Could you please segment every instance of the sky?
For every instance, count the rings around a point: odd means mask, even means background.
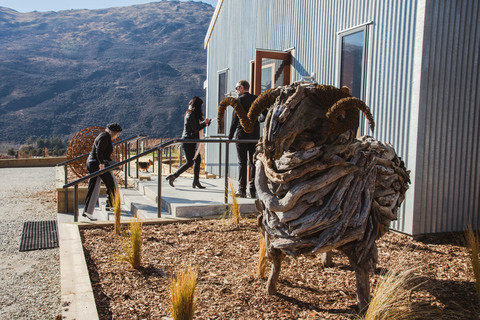
[[[0,6],[9,8],[21,12],[25,12],[38,11],[42,12],[49,11],[57,11],[73,9],[100,9],[114,7],[118,7],[149,3],[158,1],[152,0],[0,0]],[[200,0],[215,7],[218,0]]]

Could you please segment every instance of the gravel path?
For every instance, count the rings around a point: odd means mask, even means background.
[[[56,220],[55,168],[0,168],[0,292],[0,319],[54,319],[61,313],[60,298],[60,272],[59,249],[53,249],[19,252],[21,238],[24,221]]]

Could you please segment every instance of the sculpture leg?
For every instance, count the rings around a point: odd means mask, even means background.
[[[269,260],[271,261],[272,265],[271,271],[268,279],[267,286],[267,291],[269,295],[273,295],[277,292],[276,285],[276,284],[278,280],[281,268],[281,263],[285,255],[282,251],[277,249],[273,249],[273,250],[269,252]]]
[[[333,267],[333,256],[332,251],[328,251],[321,254],[321,259],[323,267]]]
[[[346,246],[341,249],[348,257],[351,264],[355,271],[356,278],[357,296],[357,306],[360,313],[365,312],[368,307],[370,300],[370,291],[369,274],[373,269],[376,261],[375,256],[376,250],[376,246],[370,248],[363,258],[361,259],[355,254],[356,250],[354,245],[350,246]]]
[[[357,305],[361,313],[365,311],[370,301],[370,295],[369,272],[369,268],[364,268],[359,267],[355,269],[356,280],[357,292]]]

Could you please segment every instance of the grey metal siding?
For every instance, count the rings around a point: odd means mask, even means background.
[[[478,64],[479,56],[479,6],[476,0],[454,1],[428,0],[394,1],[334,0],[258,0],[239,1],[225,0],[208,47],[207,102],[209,117],[216,117],[216,71],[229,67],[229,85],[232,89],[240,78],[250,79],[249,61],[253,60],[255,49],[285,50],[294,47],[292,81],[314,74],[317,83],[339,85],[338,33],[369,22],[365,77],[364,100],[371,109],[377,125],[374,135],[365,128],[363,134],[369,134],[382,141],[391,143],[412,171],[412,184],[393,228],[411,234],[462,230],[464,221],[469,220],[480,229],[479,204],[480,174],[478,166],[479,147],[478,111],[479,99]],[[214,172],[218,167],[218,148],[208,146],[206,165]],[[232,145],[230,155],[231,164],[236,166],[236,153]],[[209,134],[216,134],[216,126],[209,127]]]
[[[419,137],[419,151],[418,172],[421,182],[418,192],[421,200],[415,210],[423,216],[414,233],[429,233],[462,231],[468,222],[480,230],[479,208],[480,188],[480,174],[478,160],[480,155],[479,142],[480,131],[479,127],[480,85],[478,77],[480,70],[479,64],[480,40],[479,20],[480,8],[478,1],[441,1],[427,1],[426,33],[424,39],[424,64],[422,77],[421,106],[425,115],[420,125],[425,127],[425,135]]]

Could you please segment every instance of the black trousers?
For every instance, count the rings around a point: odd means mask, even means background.
[[[176,178],[179,176],[193,165],[194,165],[194,181],[198,181],[199,179],[200,168],[201,162],[201,156],[200,154],[194,159],[196,151],[196,144],[194,143],[186,143],[181,145],[184,152],[187,162],[180,167],[174,174]]]
[[[256,144],[254,143],[236,143],[237,152],[239,169],[239,186],[238,191],[242,193],[246,193],[247,182],[248,183],[250,191],[255,191],[255,186],[254,182],[255,176],[255,166],[253,160],[254,152],[255,154]],[[250,172],[248,172],[248,161],[250,164]]]
[[[107,195],[107,206],[113,206],[113,200],[116,192],[118,188],[116,178],[112,172],[107,172],[91,179],[89,181],[88,189],[85,202],[84,212],[91,214],[93,214],[94,209],[99,196],[100,190],[100,181],[103,181],[106,187]],[[96,161],[87,161],[87,169],[89,173],[93,173],[99,170],[99,163]]]

